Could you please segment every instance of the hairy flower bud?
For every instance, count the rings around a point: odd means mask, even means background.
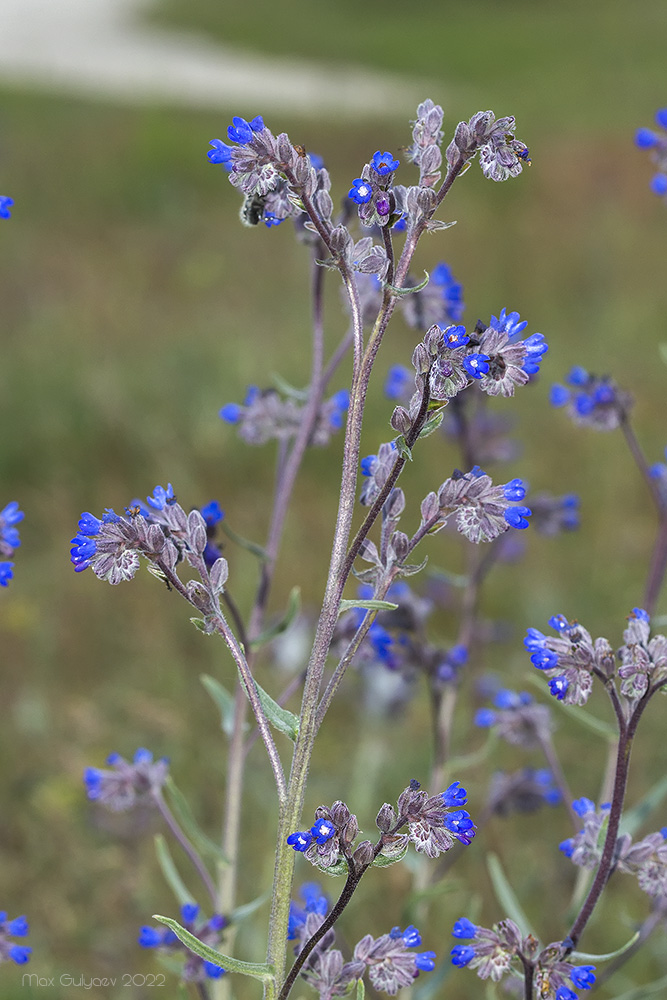
[[[388,803],[384,803],[378,813],[376,819],[376,824],[382,833],[386,833],[395,825],[397,817],[394,808]]]
[[[408,411],[402,406],[397,406],[393,412],[390,420],[391,428],[401,434],[407,434],[411,428],[412,424]]]
[[[374,849],[373,844],[369,841],[363,841],[356,849],[353,855],[353,861],[356,871],[359,871],[372,863],[374,855]]]

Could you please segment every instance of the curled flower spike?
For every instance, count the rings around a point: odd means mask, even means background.
[[[19,966],[29,962],[32,951],[31,947],[15,943],[12,938],[22,938],[27,936],[29,932],[29,925],[24,915],[9,920],[5,911],[0,911],[0,963],[10,960]]]

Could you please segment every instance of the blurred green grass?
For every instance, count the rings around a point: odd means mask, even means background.
[[[2,224],[0,247],[4,337],[0,397],[5,431],[0,449],[1,504],[16,498],[26,513],[14,580],[0,601],[0,627],[4,652],[0,840],[2,906],[32,920],[33,971],[101,976],[153,968],[134,943],[135,931],[154,912],[174,912],[145,835],[109,830],[84,801],[79,775],[86,764],[100,765],[112,749],[130,756],[139,744],[171,757],[176,779],[211,834],[219,825],[225,751],[214,710],[197,681],[203,671],[231,680],[231,664],[223,649],[191,628],[187,609],[146,574],[114,590],[71,570],[67,549],[81,511],[118,507],[170,480],[185,507],[218,497],[233,528],[262,541],[274,458],[271,449],[245,449],[216,415],[223,402],[241,399],[247,382],[267,384],[275,370],[297,385],[307,380],[309,323],[307,255],[287,230],[244,230],[238,223],[238,195],[204,157],[209,138],[223,135],[230,115],[262,108],[206,112],[89,103],[3,89],[2,191],[16,199],[12,220]],[[486,651],[473,670],[492,669],[517,685],[528,672],[521,632],[559,610],[619,643],[624,616],[639,600],[655,524],[649,500],[618,437],[577,430],[547,404],[548,386],[576,362],[614,375],[637,396],[636,427],[650,461],[660,460],[665,443],[665,369],[658,357],[667,307],[664,277],[665,213],[646,190],[651,168],[632,144],[632,131],[664,103],[664,26],[657,3],[633,5],[632,21],[615,19],[622,5],[475,4],[427,10],[419,25],[396,4],[364,5],[365,30],[351,34],[352,5],[327,7],[327,30],[307,35],[302,6],[286,7],[293,30],[277,34],[274,19],[239,8],[218,31],[226,41],[320,59],[344,57],[440,79],[449,124],[483,107],[519,115],[518,133],[530,146],[534,165],[516,181],[494,186],[475,169],[455,187],[443,213],[459,225],[423,244],[418,266],[446,259],[465,286],[468,321],[514,307],[551,343],[540,382],[498,407],[516,415],[524,452],[510,473],[527,477],[533,488],[580,492],[583,503],[581,533],[555,541],[530,536],[522,563],[500,568],[484,599],[484,615],[513,622],[513,641]],[[429,767],[428,711],[422,696],[403,719],[359,724],[344,696],[323,731],[307,807],[348,795],[368,831],[377,806]],[[467,906],[487,848],[500,851],[545,936],[558,937],[570,872],[553,847],[567,832],[564,820],[534,817],[497,825],[475,844],[436,905],[427,947],[446,953],[450,924]],[[298,583],[310,609],[320,600],[330,540],[340,443],[307,457],[285,539],[273,610]],[[271,116],[269,124],[324,155],[339,197],[375,148],[399,150],[410,138],[405,122],[346,123]],[[256,746],[247,791],[243,900],[263,892],[271,872],[269,776]],[[402,921],[409,874],[398,866],[370,880],[345,927],[346,939]],[[408,363],[415,337],[398,319],[387,338],[370,396],[365,453],[390,434],[380,382],[390,363]],[[595,797],[605,750],[564,722],[558,732],[576,793]],[[413,506],[459,462],[451,448],[435,435],[424,442],[403,484]],[[662,770],[660,706],[651,709],[633,771],[633,794],[641,795]],[[645,900],[624,881],[603,912],[615,928],[645,912]],[[233,593],[246,606],[256,581],[253,561],[230,548]],[[173,18],[214,31],[215,4],[163,5]],[[430,552],[432,566],[461,565],[457,543],[438,535]],[[334,277],[328,299],[327,334],[332,346],[343,328]],[[470,729],[471,692],[465,693],[458,721],[461,751],[479,742]],[[262,955],[261,918],[240,939],[249,958]],[[454,638],[457,621],[444,612],[433,624],[440,639]],[[586,947],[612,948],[603,915]],[[449,995],[475,996],[476,978],[456,978]],[[482,770],[470,778],[472,812],[484,794]],[[497,766],[519,767],[524,759],[505,747]],[[266,666],[260,680],[274,692],[281,686]],[[531,840],[531,864],[511,845]],[[499,916],[487,894],[485,919]],[[391,919],[377,927],[378,902]],[[256,995],[243,983],[237,995]]]

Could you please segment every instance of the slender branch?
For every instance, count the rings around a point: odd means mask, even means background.
[[[643,606],[649,615],[653,615],[667,569],[667,511],[662,511],[658,534],[654,546],[643,598]]]
[[[630,422],[628,413],[624,410],[621,414],[620,425],[627,444],[637,467],[648,488],[659,515],[664,516],[664,505],[661,500],[655,481],[651,475],[648,463],[640,446]]]
[[[161,790],[155,789],[151,795],[171,832],[188,856],[201,878],[211,899],[214,909],[217,909],[217,893],[211,877],[200,856],[178,823],[163,797]]]
[[[575,832],[578,833],[581,828],[581,820],[572,807],[573,797],[550,736],[541,735],[538,730],[537,738],[550,770],[553,776],[555,783],[568,810]]]

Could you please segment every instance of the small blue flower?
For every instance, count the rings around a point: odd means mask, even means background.
[[[651,191],[658,196],[664,196],[667,192],[667,174],[659,173],[654,176],[651,181],[650,184]]]
[[[405,366],[397,365],[393,365],[389,370],[384,386],[384,391],[387,398],[395,400],[403,397],[413,383],[413,373],[408,370]]]
[[[25,964],[29,961],[32,948],[24,946],[12,945],[9,949],[9,956],[16,964],[20,965]]]
[[[640,148],[650,148],[656,145],[658,138],[657,134],[651,129],[643,127],[638,129],[635,135],[635,144]]]
[[[0,218],[8,219],[11,215],[10,210],[14,203],[13,198],[5,196],[0,196]]]
[[[264,127],[263,119],[259,115],[249,122],[240,117],[234,117],[232,125],[228,127],[227,134],[230,141],[238,143],[240,145],[245,145],[251,141],[253,137],[253,133],[261,131]]]
[[[658,125],[663,129],[667,129],[667,108],[662,108],[657,111],[655,115],[655,120]]]
[[[453,936],[460,939],[471,939],[475,937],[477,932],[477,927],[468,919],[464,917],[456,921],[453,928],[452,933]]]
[[[217,979],[225,975],[225,969],[207,960],[203,960],[203,966],[206,976],[211,979]]]
[[[226,422],[231,424],[235,424],[239,422],[241,417],[242,409],[240,405],[235,403],[227,403],[219,411],[220,418]]]
[[[490,358],[488,355],[479,353],[471,353],[464,358],[462,363],[463,367],[470,377],[480,380],[483,375],[488,373]]]
[[[532,512],[530,508],[523,506],[513,506],[506,509],[503,516],[507,523],[512,527],[523,529],[527,528],[529,525],[527,518],[531,516]]]
[[[412,924],[406,927],[405,931],[400,934],[406,947],[412,948],[417,947],[421,944],[422,939],[419,930]]]
[[[565,697],[570,685],[568,679],[564,676],[556,676],[558,677],[551,678],[548,683],[550,692],[553,696],[562,701]]]
[[[28,935],[29,931],[29,925],[25,916],[21,916],[8,921],[6,926],[8,935],[19,937],[24,937]]]
[[[530,627],[527,630],[527,634],[524,640],[524,646],[531,652],[537,651],[543,649],[547,637],[537,629]]]
[[[374,465],[377,459],[377,455],[369,455],[360,460],[360,471],[364,477],[369,477],[372,473]]]
[[[519,478],[515,478],[503,486],[503,492],[506,499],[512,501],[523,500],[526,494],[527,487],[524,481]]]
[[[353,185],[348,194],[348,197],[357,204],[365,204],[369,202],[372,196],[372,188],[369,182],[366,181],[361,178],[358,178],[353,181]]]
[[[495,724],[497,720],[497,715],[491,708],[481,708],[475,713],[474,720],[474,724],[481,728],[489,728]]]
[[[460,781],[454,781],[442,794],[443,804],[448,807],[465,805],[467,800],[467,793],[465,788],[460,787]]]
[[[212,500],[201,508],[200,511],[206,523],[207,527],[212,527],[217,523],[224,519],[225,513],[220,507],[219,502]]]
[[[551,386],[550,395],[550,404],[556,407],[561,407],[567,404],[570,398],[570,392],[566,387],[559,384],[555,384]]]
[[[287,844],[293,848],[296,852],[305,852],[310,846],[313,841],[313,834],[309,831],[304,832],[298,831],[287,837]]]
[[[465,945],[456,945],[452,950],[450,954],[451,956],[452,964],[457,967],[466,967],[475,956],[475,950],[473,947]]]
[[[398,168],[400,164],[399,160],[394,160],[390,152],[386,152],[382,153],[378,150],[373,156],[370,162],[370,166],[381,176],[385,176],[392,173]]]
[[[233,147],[227,145],[218,139],[209,141],[212,148],[207,152],[207,157],[211,163],[223,165],[227,170],[231,170],[232,162],[231,164]]]
[[[162,943],[162,933],[155,928],[145,925],[140,928],[138,940],[139,945],[145,948],[151,948],[160,946]]]
[[[183,923],[191,923],[196,920],[200,909],[199,905],[194,903],[184,903],[181,908],[181,915]]]
[[[435,967],[436,954],[433,950],[415,954],[415,967],[421,971],[432,971]]]
[[[571,990],[565,986],[560,986],[557,990],[555,997],[555,1000],[579,1000],[578,995]]]
[[[318,844],[324,844],[333,837],[336,831],[333,823],[323,818],[319,818],[311,828],[310,832],[312,836]]]
[[[591,800],[585,797],[582,797],[573,801],[572,806],[573,810],[581,817],[584,817],[587,813],[596,811],[595,803]]]
[[[155,487],[153,494],[147,497],[147,502],[153,509],[162,510],[168,505],[175,502],[175,497],[172,484],[168,483],[167,489],[159,485]]]
[[[278,217],[276,214],[270,211],[265,211],[263,217],[264,224],[268,228],[279,226],[283,222],[285,221],[285,218]]]
[[[595,966],[591,965],[584,965],[571,970],[570,977],[575,987],[579,989],[590,989],[595,982]]]
[[[465,845],[469,845],[476,834],[476,829],[469,813],[465,810],[458,810],[444,816],[444,825],[459,841]]]
[[[445,343],[449,348],[454,349],[464,346],[468,343],[470,338],[467,336],[465,326],[459,325],[448,327],[444,332],[444,339]]]
[[[0,586],[7,587],[9,582],[13,577],[13,573],[14,563],[10,561],[0,561]]]
[[[503,307],[498,317],[491,315],[490,326],[499,331],[507,333],[510,341],[515,341],[527,326],[527,321],[521,321],[519,312],[513,311],[509,313]]]
[[[569,858],[572,856],[574,849],[574,838],[568,838],[559,844],[559,850]]]
[[[557,613],[549,618],[548,623],[555,631],[562,633],[571,626],[566,616],[561,613]]]
[[[530,656],[531,661],[536,668],[542,670],[554,669],[558,664],[558,656],[555,652],[543,646]]]

